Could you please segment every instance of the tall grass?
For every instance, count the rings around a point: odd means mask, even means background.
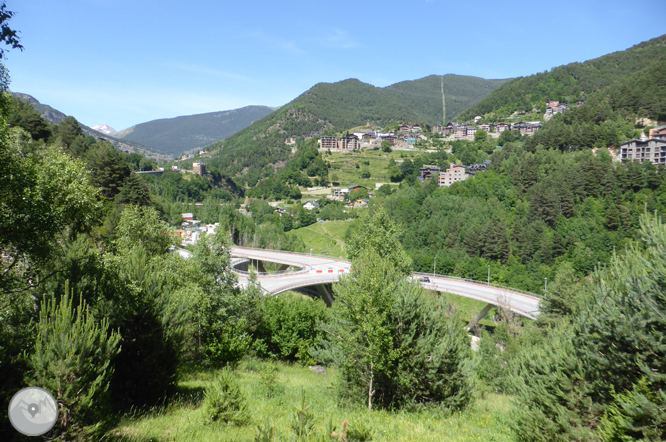
[[[299,440],[293,428],[295,414],[306,404],[313,426],[308,440],[330,440],[330,431],[341,432],[345,419],[349,422],[348,434],[372,432],[373,441],[508,441],[513,439],[509,427],[511,407],[509,397],[490,394],[478,399],[473,405],[463,412],[448,416],[435,410],[391,412],[378,410],[369,413],[363,408],[343,408],[338,405],[335,392],[336,370],[329,368],[326,376],[315,374],[307,368],[295,365],[278,364],[274,382],[280,386],[267,396],[265,383],[262,379],[263,361],[247,360],[238,365],[235,375],[242,392],[248,399],[248,409],[251,420],[247,425],[241,426],[219,423],[206,423],[202,402],[205,389],[210,388],[219,377],[219,369],[191,374],[180,383],[181,397],[167,406],[156,408],[144,413],[127,415],[121,418],[117,426],[107,434],[107,441],[248,441],[261,440],[293,441]]]

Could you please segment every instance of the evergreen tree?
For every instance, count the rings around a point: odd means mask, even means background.
[[[123,180],[123,184],[115,198],[115,201],[120,204],[130,204],[138,206],[148,206],[150,203],[150,196],[148,188],[144,180],[139,175],[132,173]]]
[[[79,306],[75,307],[70,296],[66,294],[57,302],[53,297],[43,303],[38,326],[34,352],[30,358],[31,372],[28,379],[53,393],[59,405],[59,419],[56,430],[65,441],[71,438],[85,439],[107,418],[108,408],[108,390],[112,372],[111,361],[119,352],[120,334],[109,331],[109,325],[106,319],[98,323],[92,316],[85,302],[79,299]]]

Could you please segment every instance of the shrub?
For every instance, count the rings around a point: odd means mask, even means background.
[[[250,419],[246,398],[243,394],[237,382],[231,369],[225,368],[221,372],[217,382],[205,390],[204,408],[205,418],[208,423],[222,421],[228,424],[233,424],[238,426],[242,426],[248,423]]]
[[[68,295],[63,295],[58,303],[53,296],[42,304],[34,351],[29,361],[32,372],[28,382],[42,386],[53,394],[60,406],[59,419],[56,429],[64,440],[72,438],[85,437],[85,434],[95,430],[106,417],[108,410],[108,390],[110,378],[113,371],[110,365],[112,359],[118,353],[120,337],[116,332],[109,333],[107,321],[95,322],[84,301],[80,300],[78,307],[74,307],[72,300]]]
[[[262,346],[254,345],[258,352],[263,351],[262,356],[267,356],[294,361],[299,361],[305,365],[314,363],[308,350],[318,341],[320,334],[318,325],[328,319],[328,311],[323,301],[287,294],[264,298],[262,304],[262,320],[256,337],[264,341]]]

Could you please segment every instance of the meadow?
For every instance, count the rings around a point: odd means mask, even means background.
[[[264,431],[273,427],[275,441],[298,441],[293,428],[296,410],[302,407],[303,397],[309,410],[312,432],[305,440],[331,440],[329,432],[334,428],[339,432],[345,419],[349,421],[349,429],[361,429],[372,435],[372,441],[513,441],[510,427],[512,405],[509,397],[490,393],[478,394],[470,406],[462,412],[450,414],[436,409],[393,412],[382,410],[368,411],[364,408],[351,408],[339,405],[335,391],[337,372],[329,367],[326,375],[316,374],[306,367],[281,363],[270,363],[247,357],[236,366],[235,375],[248,402],[250,422],[242,426],[220,423],[207,423],[203,404],[204,390],[219,376],[220,370],[201,371],[184,376],[179,385],[180,397],[165,407],[157,407],[145,412],[138,412],[124,416],[106,436],[107,441],[202,441],[259,441],[260,427]],[[268,363],[277,367],[277,376],[271,381],[266,381],[265,370]]]

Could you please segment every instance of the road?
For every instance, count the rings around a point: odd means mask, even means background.
[[[350,272],[350,263],[346,260],[279,251],[233,247],[231,253],[232,257],[288,264],[301,269],[294,272],[282,274],[258,276],[257,280],[267,294],[275,294],[292,289],[314,285],[337,282],[340,276]],[[449,293],[474,299],[495,305],[504,305],[517,314],[533,319],[539,314],[538,308],[539,300],[536,296],[509,288],[499,287],[457,278],[429,275],[430,283],[423,283],[424,288]],[[240,285],[246,285],[248,280],[247,274],[237,273]],[[420,278],[423,274],[415,274],[414,278]]]

